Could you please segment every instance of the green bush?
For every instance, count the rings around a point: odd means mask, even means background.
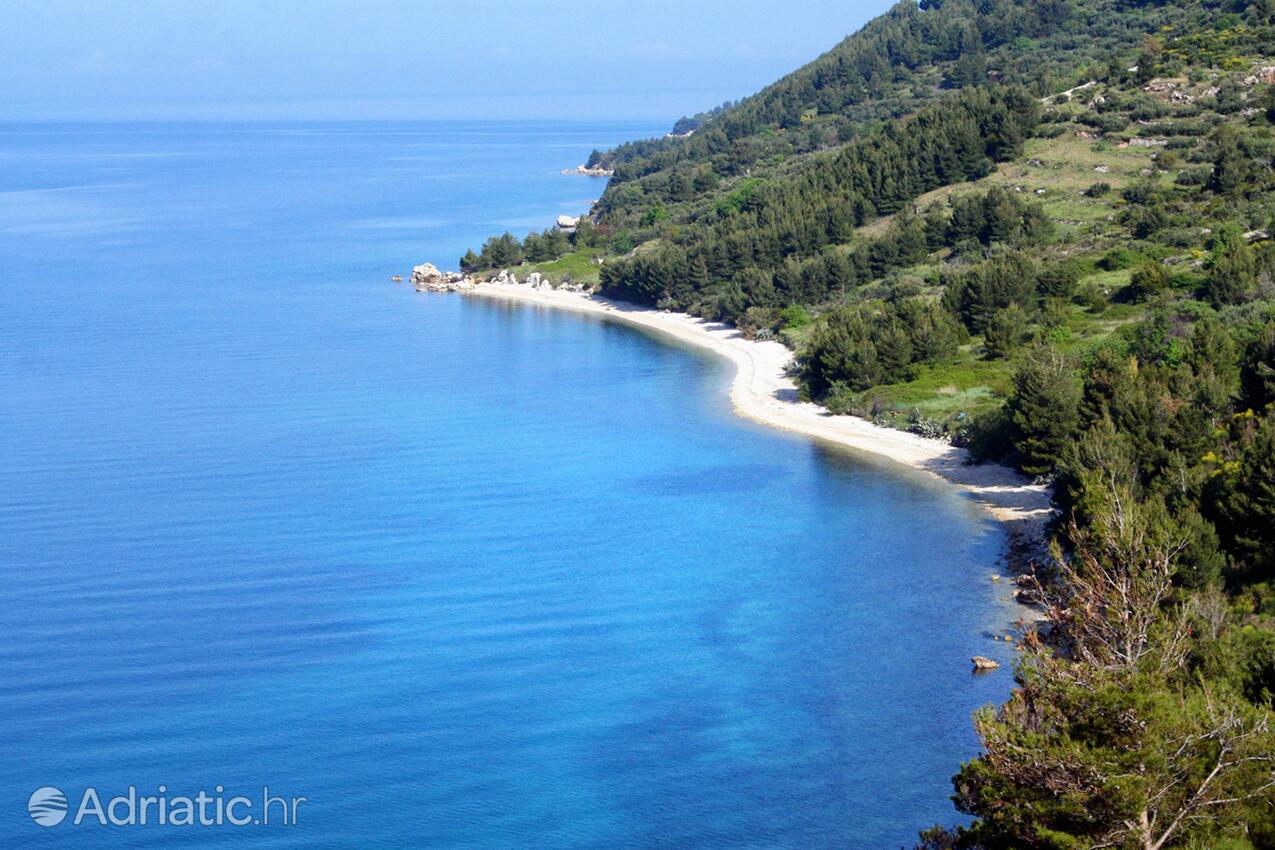
[[[1130,288],[1135,299],[1141,301],[1150,300],[1166,291],[1170,285],[1170,280],[1168,272],[1164,265],[1158,262],[1148,262],[1138,268],[1131,277]]]
[[[1133,268],[1145,259],[1137,252],[1127,248],[1119,247],[1111,250],[1100,259],[1097,264],[1100,269],[1107,271],[1115,271]]]
[[[954,443],[967,448],[975,462],[999,462],[1007,458],[1013,449],[1013,436],[1012,425],[1007,411],[1002,407],[986,413],[972,417],[958,429]]]
[[[798,329],[806,326],[814,321],[814,317],[803,307],[799,305],[791,305],[780,311],[780,319],[781,327],[785,329]]]

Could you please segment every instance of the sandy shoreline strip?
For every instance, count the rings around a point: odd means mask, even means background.
[[[733,327],[678,313],[671,313],[614,301],[577,292],[538,289],[524,284],[478,283],[464,294],[577,311],[651,330],[728,358],[737,368],[730,395],[736,414],[763,424],[877,456],[923,471],[955,485],[1009,528],[1019,558],[1038,556],[1043,542],[1045,525],[1053,513],[1048,492],[1012,469],[992,464],[971,465],[966,451],[943,442],[876,425],[855,416],[834,416],[816,404],[799,402],[796,384],[785,374],[793,353],[779,342],[747,340]]]

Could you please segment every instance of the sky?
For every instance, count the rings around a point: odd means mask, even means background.
[[[753,92],[822,53],[891,5],[890,0],[644,0],[558,3],[539,0],[41,0],[0,0],[0,120],[373,119],[484,118],[673,119]]]

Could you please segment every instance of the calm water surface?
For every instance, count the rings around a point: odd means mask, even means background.
[[[661,130],[650,126],[561,124],[296,125],[0,125],[0,845],[33,847],[650,848],[898,848],[931,822],[955,822],[948,777],[976,748],[967,715],[1008,691],[1008,674],[971,678],[968,657],[1003,652],[984,633],[1008,617],[990,582],[1004,534],[957,496],[911,477],[734,419],[722,388],[730,376],[723,363],[599,320],[447,296],[420,296],[387,278],[426,258],[446,264],[491,231],[525,231],[586,207],[602,184],[554,173],[600,147]],[[161,783],[174,795],[209,791],[306,796],[295,827],[36,827],[25,806],[34,788],[57,785],[77,807],[83,791],[154,794]]]

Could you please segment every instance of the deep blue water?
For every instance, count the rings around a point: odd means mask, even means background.
[[[1008,692],[1008,673],[972,678],[968,657],[1005,652],[984,633],[1009,617],[992,584],[1004,534],[960,497],[900,472],[745,423],[730,413],[722,362],[598,320],[451,296],[420,296],[388,277],[426,259],[447,263],[485,235],[508,227],[519,233],[585,207],[601,184],[555,173],[599,147],[661,130],[652,126],[536,124],[332,125],[0,125],[0,847],[190,846],[507,848],[897,848],[924,825],[955,822],[948,777],[976,749],[968,714]],[[294,827],[39,827],[27,816],[27,795],[42,785],[62,788],[76,809],[84,792],[153,794],[162,783],[172,796],[204,790],[308,797]]]

